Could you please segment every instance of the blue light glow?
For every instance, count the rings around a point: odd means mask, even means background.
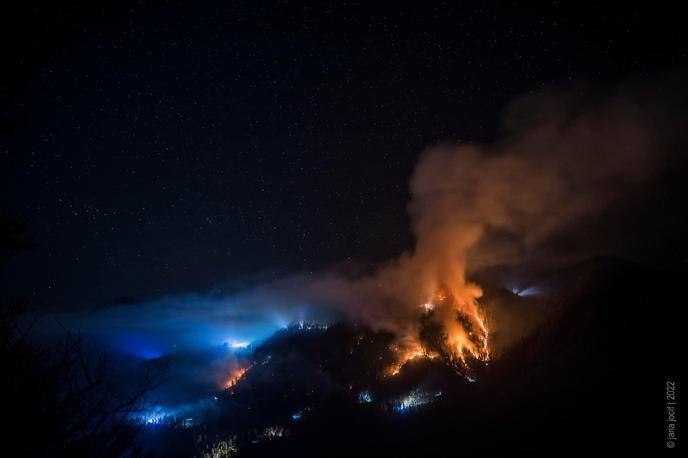
[[[373,402],[373,398],[372,394],[368,391],[361,391],[363,392],[359,393],[358,398],[359,403],[365,403],[365,404]]]
[[[415,389],[405,396],[396,401],[393,406],[393,410],[401,413],[405,413],[428,404],[434,401],[434,399],[442,395],[441,391],[434,393],[419,389]]]
[[[136,356],[143,359],[155,359],[165,354],[164,347],[158,340],[150,336],[138,333],[124,332],[115,332],[106,337],[111,348],[122,353]]]
[[[541,288],[537,286],[533,286],[525,288],[513,287],[509,290],[514,294],[520,297],[524,297],[537,296],[543,294],[543,292]]]
[[[233,349],[246,349],[252,344],[248,341],[239,341],[233,340],[228,342],[230,348]]]
[[[161,424],[168,420],[173,418],[174,416],[172,413],[160,406],[154,406],[147,410],[134,416],[134,420],[140,423],[152,426]]]

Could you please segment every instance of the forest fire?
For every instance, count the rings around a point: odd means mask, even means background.
[[[239,366],[232,371],[228,379],[224,383],[222,388],[227,389],[234,387],[238,382],[246,373],[250,368],[250,366],[243,367]]]
[[[396,375],[400,372],[401,368],[407,364],[408,362],[417,358],[423,358],[434,359],[438,357],[439,355],[435,353],[428,353],[423,350],[419,348],[405,353],[400,357],[399,361],[388,369],[387,373],[392,376]]]
[[[400,355],[397,362],[387,370],[387,375],[396,376],[404,365],[417,358],[435,359],[441,357],[444,362],[452,366],[467,368],[471,360],[487,363],[491,357],[489,343],[489,332],[484,317],[481,313],[479,304],[474,296],[467,300],[461,301],[450,299],[449,295],[441,292],[434,295],[434,299],[419,305],[422,310],[420,336],[407,348],[402,350],[395,346],[394,348]]]

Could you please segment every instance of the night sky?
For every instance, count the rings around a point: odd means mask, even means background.
[[[488,142],[497,138],[501,111],[515,96],[552,84],[583,82],[605,86],[632,78],[641,79],[686,65],[685,29],[677,13],[648,7],[635,9],[563,7],[556,4],[533,9],[480,6],[418,6],[418,10],[354,3],[333,7],[285,2],[262,8],[251,2],[196,2],[190,4],[107,6],[94,2],[78,6],[61,5],[3,15],[3,64],[0,106],[2,122],[2,155],[0,165],[0,208],[25,217],[37,248],[4,267],[2,286],[44,308],[80,308],[130,300],[147,300],[167,294],[244,286],[248,282],[298,271],[314,271],[330,265],[368,265],[393,257],[414,246],[407,212],[409,179],[420,154],[427,146],[446,141]]]

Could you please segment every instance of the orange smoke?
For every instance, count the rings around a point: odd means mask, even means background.
[[[379,297],[372,321],[395,331],[399,337],[399,360],[401,364],[420,352],[438,352],[448,363],[458,366],[470,364],[470,359],[485,362],[491,358],[490,335],[486,321],[486,311],[479,302],[483,289],[468,280],[468,273],[489,267],[512,265],[525,261],[560,262],[595,250],[590,236],[592,227],[612,208],[634,195],[639,195],[667,161],[668,157],[657,142],[662,124],[651,120],[657,112],[650,102],[627,94],[619,94],[587,104],[571,94],[553,92],[528,96],[518,101],[510,108],[505,120],[507,138],[490,145],[461,144],[436,145],[423,153],[411,180],[412,200],[408,208],[417,242],[415,249],[378,273]],[[380,317],[379,307],[394,317],[395,325]],[[502,334],[508,325],[491,312]]]

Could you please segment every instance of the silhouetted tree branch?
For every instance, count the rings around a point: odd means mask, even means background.
[[[38,345],[29,338],[33,322],[19,326],[20,318],[25,317],[29,308],[27,301],[12,299],[0,299],[0,366],[4,373],[0,380],[0,429],[4,450],[13,450],[16,456],[38,456],[101,457],[132,456],[136,426],[132,421],[132,415],[145,407],[146,396],[162,382],[161,374],[157,366],[149,365],[141,379],[131,381],[114,370],[113,361],[103,347],[63,327],[65,337],[53,346]],[[0,212],[0,267],[10,258],[34,246],[26,234],[26,226],[22,219]]]

